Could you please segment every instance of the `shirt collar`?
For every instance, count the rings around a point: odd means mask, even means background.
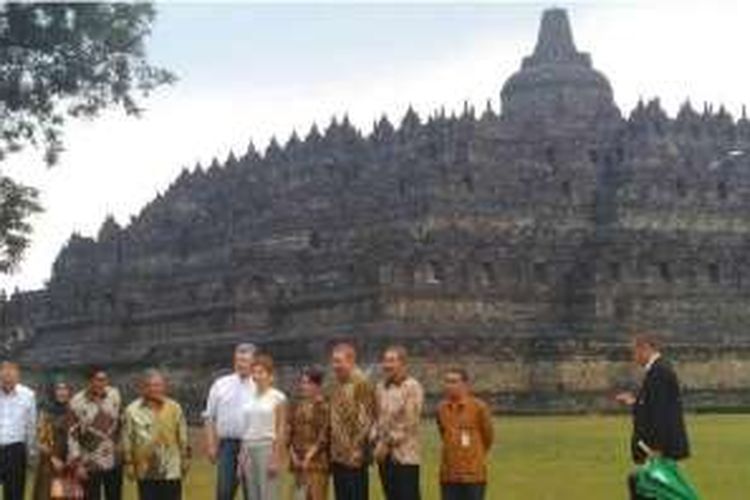
[[[644,371],[648,372],[653,366],[657,360],[662,356],[659,352],[654,352],[656,353],[653,353],[644,367]]]
[[[86,398],[90,401],[95,402],[103,400],[107,397],[109,389],[108,387],[105,387],[103,394],[97,396],[90,390],[92,389],[87,389],[85,392]]]
[[[5,388],[0,388],[0,392],[4,395],[9,396],[17,394],[18,390],[18,384],[15,384],[11,389],[11,390],[6,392]]]
[[[395,377],[390,378],[385,381],[385,386],[386,388],[393,387],[398,387],[402,386],[404,382],[408,379],[408,375],[407,374],[403,374]]]
[[[470,397],[468,394],[456,400],[451,399],[447,399],[446,401],[450,408],[455,409],[460,409],[464,407],[467,403]]]

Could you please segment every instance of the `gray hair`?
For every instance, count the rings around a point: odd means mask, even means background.
[[[141,376],[141,382],[147,382],[155,378],[159,378],[166,382],[166,377],[162,371],[158,369],[154,368],[151,368],[144,370]]]
[[[235,351],[235,355],[253,355],[256,353],[257,349],[255,345],[251,343],[241,343],[236,346]]]

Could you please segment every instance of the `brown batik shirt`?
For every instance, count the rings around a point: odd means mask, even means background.
[[[328,402],[323,398],[302,400],[292,405],[288,420],[290,449],[298,460],[302,461],[310,450],[315,447],[316,451],[309,463],[309,470],[324,472],[328,471],[329,465],[329,456],[328,449],[330,416]]]
[[[90,471],[104,471],[111,470],[120,463],[121,459],[119,451],[123,411],[120,392],[112,387],[107,387],[105,393],[102,397],[95,397],[87,390],[82,391],[75,395],[70,404],[71,409],[78,421],[78,425],[71,437],[80,453],[80,458],[84,466]]]
[[[491,412],[486,404],[472,395],[460,401],[443,400],[438,407],[437,421],[443,444],[442,449],[440,471],[440,483],[461,483],[466,484],[485,483],[487,479],[487,455],[493,442],[493,429]]]
[[[374,387],[360,370],[355,370],[347,382],[334,381],[329,399],[330,407],[330,446],[331,462],[349,467],[356,468],[367,465],[369,458],[368,453],[370,436],[375,420],[376,407]]]

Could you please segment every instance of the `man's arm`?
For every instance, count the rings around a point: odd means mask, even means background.
[[[121,435],[121,447],[123,455],[123,463],[125,467],[126,474],[132,479],[135,479],[136,472],[135,469],[135,464],[133,436],[133,427],[129,411],[126,409],[124,413],[123,424],[123,429]]]
[[[29,400],[27,404],[25,419],[25,440],[27,448],[27,451],[32,461],[36,458],[37,454],[36,440],[37,426],[37,408],[36,399],[33,392],[29,395]]]
[[[216,381],[211,387],[208,394],[205,411],[203,412],[204,426],[204,443],[206,454],[211,462],[216,462],[218,454],[218,435],[216,427],[216,421],[218,410],[218,402]]]
[[[676,428],[678,424],[678,394],[674,374],[664,368],[659,368],[652,376],[650,391],[650,414],[651,426],[646,444],[657,452],[664,452],[672,449],[674,445]]]
[[[178,421],[177,425],[179,450],[180,454],[182,471],[183,476],[186,474],[190,466],[191,452],[189,441],[187,422],[182,408],[178,404],[178,416],[177,414]]]
[[[479,420],[479,429],[485,450],[490,450],[494,441],[494,430],[491,412],[488,405],[482,403],[479,408],[478,416]]]
[[[375,387],[368,381],[363,381],[358,386],[358,394],[354,396],[357,397],[360,408],[360,412],[362,428],[358,434],[356,442],[364,444],[369,443],[373,428],[377,421],[377,403]]]
[[[419,382],[409,386],[408,391],[405,398],[405,402],[403,418],[392,421],[388,438],[388,446],[395,447],[399,445],[410,436],[418,435],[420,431],[421,417],[424,398],[423,390]]]

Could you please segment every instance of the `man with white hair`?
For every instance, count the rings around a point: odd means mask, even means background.
[[[204,413],[206,450],[209,458],[217,467],[216,500],[233,500],[239,484],[238,473],[238,461],[243,438],[246,433],[246,421],[243,409],[254,394],[256,389],[251,376],[253,362],[256,349],[253,344],[243,343],[236,347],[234,353],[234,373],[218,378],[213,384],[209,392]]]
[[[10,500],[23,500],[26,481],[26,471],[27,465],[35,452],[36,406],[35,395],[33,391],[20,383],[20,368],[15,362],[3,361],[0,365],[0,482],[3,486],[4,498]]]

